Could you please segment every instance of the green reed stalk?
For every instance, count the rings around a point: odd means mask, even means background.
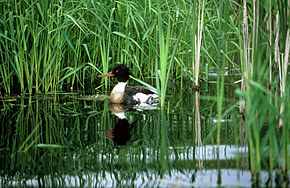
[[[257,50],[258,36],[259,16],[259,0],[257,2],[253,0],[253,24],[252,29],[253,27],[252,34],[252,52],[251,61],[250,76],[251,80],[253,78],[254,68],[254,61],[257,65],[261,64],[261,60],[259,59],[258,58]],[[253,139],[254,146],[252,145],[253,148],[250,147],[251,150],[254,150],[255,154],[252,156],[254,159],[254,164],[250,164],[255,167],[254,171],[260,173],[261,167],[261,163],[260,142],[261,139],[260,136],[260,131],[259,124],[256,119],[254,119],[250,122],[249,120],[248,129],[249,127],[249,132],[251,132],[252,137],[249,136],[250,139]],[[250,110],[254,110],[258,107],[256,106],[252,106],[254,107]],[[252,113],[259,115],[257,111],[256,113],[252,111]],[[251,98],[255,98],[253,94]]]
[[[107,45],[105,39],[103,39],[100,43],[100,50],[102,63],[103,71],[104,74],[108,73],[109,69],[109,53],[110,41],[110,37],[109,37]],[[107,90],[108,86],[108,81],[107,79],[103,79],[105,80],[105,87]]]
[[[12,65],[17,76],[20,84],[21,92],[22,94],[24,91],[24,77],[23,62],[16,50],[15,48],[13,51],[14,62],[16,63],[12,63]],[[18,19],[15,19],[13,13],[14,12],[9,12],[9,23],[12,40],[15,40],[16,44],[14,47],[19,46],[21,48],[19,40],[20,36],[20,30],[14,28],[18,28],[19,27],[19,23]],[[16,4],[15,5],[15,9],[16,15],[18,12],[18,8]],[[14,39],[17,38],[17,40]],[[21,50],[20,51],[21,54]]]
[[[164,36],[162,21],[161,12],[159,9],[158,20],[158,31],[159,31],[158,35],[159,39],[159,62],[160,63],[156,62],[156,68],[155,66],[156,74],[156,83],[158,92],[160,96],[159,99],[161,107],[163,108],[165,103],[165,98],[167,86],[169,75],[168,75],[170,70],[168,67],[168,57],[169,39],[171,34],[170,31],[170,20],[167,24],[167,30],[166,39]],[[160,83],[159,85],[159,81],[160,79]]]
[[[159,44],[158,42],[159,52],[159,65],[157,59],[155,65],[155,70],[156,84],[159,95],[159,100],[161,107],[164,107],[165,101],[166,91],[168,83],[168,81],[171,75],[170,74],[173,61],[175,59],[175,55],[177,51],[182,37],[185,32],[186,28],[189,27],[188,22],[192,9],[192,7],[185,12],[185,20],[182,25],[181,29],[175,32],[179,33],[172,52],[169,59],[168,56],[169,44],[172,42],[168,39],[170,39],[174,28],[171,29],[171,20],[169,19],[167,23],[167,30],[166,39],[164,36],[163,28],[163,24],[161,14],[160,5],[158,4],[159,11],[158,18],[158,38]],[[178,16],[177,12],[176,15]]]

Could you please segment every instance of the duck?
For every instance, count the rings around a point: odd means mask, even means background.
[[[98,77],[113,77],[117,78],[118,82],[114,87],[111,92],[110,95],[110,103],[116,104],[133,105],[139,104],[154,105],[158,104],[158,93],[156,89],[143,86],[127,87],[127,82],[129,78],[132,74],[127,66],[123,64],[116,64],[112,70],[108,73],[103,75],[99,75]]]
[[[110,130],[101,130],[98,132],[103,133],[108,133],[106,134],[99,134],[102,136],[111,140],[117,145],[121,146],[122,145],[126,145],[127,143],[131,138],[131,130],[133,127],[128,121],[125,117],[124,119],[118,119],[118,121],[115,125],[114,129]]]
[[[131,131],[135,126],[137,122],[137,120],[131,123],[128,122],[125,112],[129,109],[127,108],[131,106],[127,106],[122,104],[117,104],[111,103],[110,106],[110,111],[118,118],[118,122],[112,126],[114,126],[114,128],[110,130],[101,130],[97,131],[100,133],[99,135],[109,139],[113,141],[115,145],[120,146],[128,145],[127,144],[127,142],[130,141],[131,137]]]

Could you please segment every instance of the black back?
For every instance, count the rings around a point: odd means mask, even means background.
[[[132,96],[138,93],[151,94],[157,94],[148,88],[143,86],[137,86],[135,87],[128,87],[125,89],[125,93],[129,95],[130,96]]]

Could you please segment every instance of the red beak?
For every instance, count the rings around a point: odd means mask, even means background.
[[[97,77],[114,77],[115,75],[111,72],[107,73],[109,74],[100,75]]]

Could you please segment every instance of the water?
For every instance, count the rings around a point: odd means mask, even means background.
[[[100,100],[88,96],[80,97],[75,94],[40,96],[32,98],[2,98],[0,115],[1,119],[0,160],[0,187],[10,186],[14,187],[25,186],[29,187],[48,186],[110,187],[128,186],[143,187],[210,187],[224,186],[229,187],[250,187],[254,185],[265,186],[274,186],[278,183],[276,174],[263,169],[258,180],[254,180],[251,173],[246,135],[240,134],[241,127],[236,117],[237,110],[232,110],[237,107],[238,102],[232,91],[235,86],[230,85],[226,90],[224,109],[231,112],[224,115],[222,121],[221,142],[218,147],[216,140],[216,127],[218,120],[216,116],[216,100],[211,96],[215,96],[215,90],[212,86],[206,93],[196,94],[189,90],[178,91],[173,86],[169,91],[176,94],[168,96],[167,109],[150,108],[124,109],[119,105],[111,106],[107,100]]]

